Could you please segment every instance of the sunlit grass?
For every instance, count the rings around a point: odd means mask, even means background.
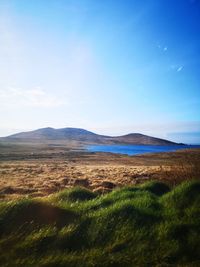
[[[74,188],[54,194],[50,197],[6,202],[0,204],[0,266],[33,266],[54,267],[78,266],[82,267],[103,266],[111,267],[122,266],[200,266],[200,221],[199,217],[200,211],[200,182],[196,181],[182,183],[174,188],[160,182],[150,182],[136,186],[127,186],[104,195],[98,195],[84,188]]]

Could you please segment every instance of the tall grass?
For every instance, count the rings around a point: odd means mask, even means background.
[[[168,168],[162,168],[164,167],[160,166],[160,177],[162,177],[162,181],[165,181],[170,184],[174,186],[180,184],[181,182],[193,180],[195,179],[196,180],[200,179],[200,173],[199,154],[198,156],[197,154],[198,158],[190,159],[192,158],[185,159],[182,161],[180,160],[178,161],[173,165],[168,166]]]
[[[200,266],[200,182],[196,181],[183,183],[171,189],[166,184],[159,182],[150,182],[137,186],[130,186],[114,190],[107,194],[99,196],[83,188],[77,188],[66,190],[43,199],[33,199],[0,203],[0,266],[5,267],[25,266],[29,267],[70,267],[74,266],[87,267],[95,267],[172,266]]]

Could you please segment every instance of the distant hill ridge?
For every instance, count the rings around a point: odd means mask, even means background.
[[[60,141],[58,140],[69,141],[75,141],[83,143],[100,144],[134,144],[155,145],[169,145],[178,144],[171,141],[163,139],[153,137],[145,135],[138,133],[131,133],[126,135],[118,136],[112,136],[100,135],[84,129],[78,128],[72,128],[70,127],[57,129],[49,127],[43,128],[31,131],[14,134],[7,137],[1,138],[1,139],[21,141],[29,141],[33,140],[36,141],[49,140],[53,140]]]

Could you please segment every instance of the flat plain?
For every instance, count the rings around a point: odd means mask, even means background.
[[[192,149],[180,150],[175,152],[148,154],[132,156],[108,153],[90,153],[84,150],[82,146],[78,148],[73,143],[67,144],[63,142],[55,144],[46,143],[35,143],[31,144],[23,143],[0,143],[0,196],[2,200],[7,200],[26,197],[31,197],[46,196],[66,188],[77,186],[81,186],[99,193],[105,193],[122,186],[138,184],[150,180],[164,181],[170,184],[175,185],[184,180],[199,179],[200,175],[200,149]]]

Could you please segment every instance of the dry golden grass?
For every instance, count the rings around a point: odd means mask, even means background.
[[[162,175],[162,180],[164,180],[175,186],[176,185],[184,181],[189,180],[195,180],[200,179],[200,162],[198,161],[192,161],[191,159],[189,160],[186,159],[185,162],[181,161],[175,164],[174,164],[167,168],[163,168],[161,165],[160,172]]]
[[[152,154],[131,157],[127,156],[102,153],[69,153],[63,157],[58,157],[50,159],[48,157],[33,159],[28,158],[25,160],[8,160],[2,159],[0,162],[0,195],[1,199],[7,199],[20,198],[26,196],[34,197],[39,196],[44,196],[72,186],[82,186],[101,193],[110,191],[114,188],[129,184],[137,184],[149,179],[164,180],[172,184],[176,184],[187,179],[200,179],[200,149],[195,149],[168,153]]]
[[[26,194],[33,196],[40,196],[52,193],[62,189],[76,185],[83,186],[95,190],[108,190],[112,189],[116,186],[120,186],[126,184],[130,184],[137,183],[138,179],[144,180],[149,178],[150,175],[156,172],[159,168],[155,166],[130,166],[104,165],[100,166],[96,165],[69,164],[64,162],[32,163],[21,161],[20,162],[4,163],[0,163],[0,184],[1,196],[10,195],[10,197],[14,197]]]

